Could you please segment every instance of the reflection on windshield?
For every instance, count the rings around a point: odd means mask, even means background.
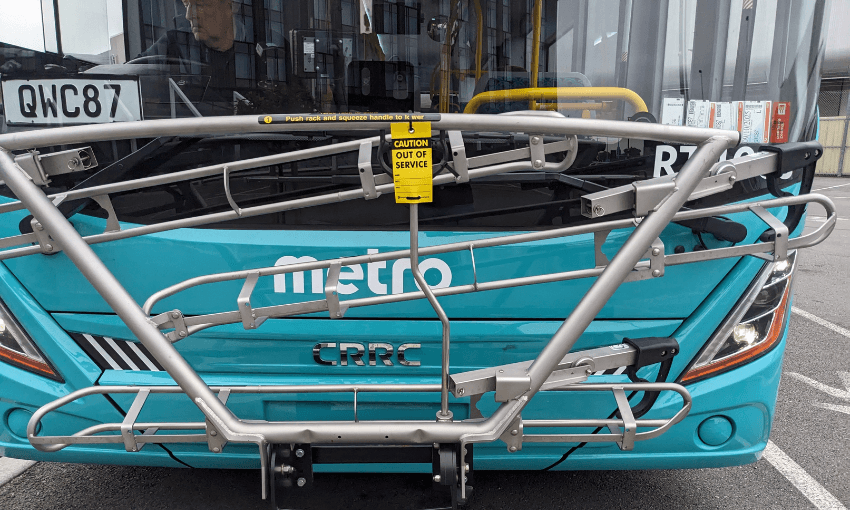
[[[818,20],[823,15],[824,0],[809,2],[730,0],[728,11],[707,0],[672,0],[663,3],[626,0],[531,0],[522,3],[505,0],[303,0],[60,0],[56,14],[48,1],[39,12],[12,11],[5,1],[2,19],[22,18],[42,24],[40,39],[27,45],[0,30],[3,77],[53,72],[136,76],[141,88],[144,118],[290,112],[397,111],[499,113],[515,110],[547,109],[572,117],[624,120],[631,118],[667,123],[743,129],[744,116],[756,111],[755,124],[761,122],[760,111],[771,112],[780,104],[790,112],[785,129],[793,139],[800,137],[814,115],[813,89],[823,35]],[[42,66],[25,63],[32,55],[21,48],[34,48]],[[718,115],[735,123],[714,122]]]
[[[233,46],[234,36],[233,18],[230,0],[182,0],[186,11],[185,17],[190,23],[192,32],[196,40],[216,51],[222,52],[230,50]]]
[[[668,0],[664,2],[623,0],[185,0],[59,0],[57,13],[47,1],[41,12],[22,15],[43,19],[41,40],[27,47],[0,32],[0,69],[3,106],[0,131],[149,119],[290,113],[407,112],[496,114],[521,110],[546,110],[565,117],[648,122],[739,130],[748,144],[724,155],[729,158],[751,153],[760,145],[812,137],[825,1],[795,2],[788,0],[730,0],[722,11],[710,0]],[[456,229],[549,228],[581,221],[580,197],[586,193],[678,171],[695,148],[616,138],[582,137],[567,180],[561,173],[518,172],[465,186],[436,187],[434,203],[421,209],[423,227]],[[288,133],[278,131],[247,136],[111,141],[91,144],[106,182],[306,149],[381,133],[346,132]],[[253,169],[230,176],[230,191],[242,207],[351,189],[360,183],[357,153]],[[121,221],[145,223],[231,209],[221,175],[115,196],[114,206]],[[361,228],[393,228],[407,223],[405,214],[387,195],[354,207],[348,205],[289,211],[237,224],[294,229],[304,225]],[[464,132],[467,156],[476,157],[528,147],[528,138]],[[85,173],[73,173],[50,183],[58,189],[83,185]],[[741,200],[764,193],[763,181],[734,187]],[[435,159],[448,159],[448,149],[435,140]],[[11,11],[0,11],[2,23]]]

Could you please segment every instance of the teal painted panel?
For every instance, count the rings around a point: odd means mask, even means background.
[[[196,370],[208,374],[296,374],[329,377],[357,378],[363,376],[406,379],[425,376],[439,377],[441,362],[441,324],[437,321],[290,319],[271,319],[255,330],[244,330],[241,324],[222,326],[200,332],[174,345]],[[562,322],[548,321],[453,321],[451,331],[451,368],[455,372],[534,359]],[[620,343],[626,337],[671,335],[682,323],[676,320],[628,321],[594,321],[577,343],[574,349],[583,349]],[[393,366],[386,366],[378,359],[373,367],[363,358],[364,366],[359,366],[348,356],[348,365],[341,366],[339,349],[327,348],[321,351],[323,359],[337,361],[337,366],[322,366],[313,361],[312,348],[319,342],[338,343],[358,343],[366,347],[371,343],[390,343],[396,351],[402,343],[419,343],[421,348],[406,350],[406,358],[421,362],[421,366],[402,366],[395,354],[390,360]],[[54,314],[55,318],[66,330],[132,340],[133,336],[116,316],[84,314]]]
[[[409,237],[406,232],[252,231],[200,229],[184,229],[95,245],[94,250],[140,304],[160,289],[194,276],[275,265],[282,257],[326,259],[367,254],[369,250],[384,252],[408,248]],[[623,285],[601,312],[600,318],[686,318],[734,265],[733,259],[667,268],[665,278]],[[451,318],[565,318],[594,280],[585,279],[441,298],[441,302]],[[580,235],[571,238],[476,250],[475,259],[479,282],[594,267],[592,235]],[[107,306],[62,253],[52,256],[34,255],[5,262],[43,307],[54,312],[108,312]],[[412,290],[416,288],[405,260],[398,263],[360,265],[343,271],[343,300]],[[261,278],[251,298],[254,307],[321,299],[324,274],[309,274]],[[228,282],[191,289],[162,302],[155,311],[178,308],[187,314],[210,313],[233,309],[242,283]],[[423,258],[421,262],[430,285],[460,285],[473,283],[472,261],[468,251]],[[423,300],[348,310],[347,317],[436,317],[427,302]],[[424,246],[498,236],[494,233],[443,232],[421,232],[420,245]],[[665,251],[670,254],[679,245],[690,251],[700,241],[690,230],[673,224],[664,232]],[[103,229],[104,220],[78,215],[73,222],[81,233],[96,233]],[[628,231],[613,231],[603,249],[612,257],[628,235]],[[0,223],[0,236],[16,232],[19,213],[6,213]]]

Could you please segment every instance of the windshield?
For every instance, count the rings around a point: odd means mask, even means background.
[[[572,117],[711,127],[741,131],[745,145],[726,154],[727,158],[755,152],[759,145],[813,139],[816,126],[816,100],[825,35],[822,29],[826,1],[758,0],[665,0],[442,0],[417,2],[410,0],[45,0],[39,3],[0,0],[0,83],[3,105],[0,129],[4,132],[58,126],[150,119],[288,113],[411,112],[499,114],[512,111],[547,110]],[[569,173],[593,184],[578,186],[556,176],[510,174],[510,178],[436,191],[430,224],[450,228],[526,228],[560,225],[579,218],[578,197],[589,191],[676,172],[695,149],[633,140],[584,137]],[[233,139],[159,139],[95,144],[92,149],[101,168],[121,160],[125,172],[165,173],[179,169],[330,144],[351,139],[350,132],[293,136],[279,133]],[[233,187],[242,199],[259,203],[350,188],[359,182],[355,157],[342,156],[296,165],[280,165],[233,175]],[[115,201],[119,218],[141,223],[227,208],[220,177],[119,197]],[[406,222],[394,209],[378,210],[383,198],[364,204],[362,216],[327,207],[308,214],[296,211],[263,220],[275,225],[393,228]],[[528,139],[464,133],[470,155],[527,146]],[[54,178],[52,185],[62,190],[77,186],[88,173],[80,172]],[[758,183],[743,190],[753,192],[765,187]]]
[[[106,75],[140,81],[141,97],[137,110],[133,101],[109,120],[286,112],[412,111],[498,113],[511,110],[550,109],[572,116],[626,120],[645,109],[655,120],[668,124],[708,125],[713,118],[719,127],[744,128],[716,117],[734,116],[734,109],[760,120],[770,103],[783,102],[789,139],[800,139],[813,114],[824,2],[729,0],[727,10],[708,0],[673,0],[658,2],[627,0],[441,0],[437,1],[327,0],[59,0],[55,2],[0,2],[0,70],[4,80],[33,75]],[[92,115],[94,105],[77,117],[62,114],[35,115],[46,98],[36,88],[4,93],[9,125],[79,123],[105,120]],[[56,102],[70,112],[86,99],[79,88],[57,93]],[[101,87],[98,96],[113,95]]]

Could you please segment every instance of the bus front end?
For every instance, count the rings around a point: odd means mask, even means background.
[[[475,470],[703,468],[748,464],[760,458],[771,431],[789,320],[797,258],[829,235],[836,221],[833,203],[810,191],[818,158],[816,99],[823,48],[824,1],[752,3],[537,0],[527,2],[334,0],[284,1],[62,0],[52,9],[3,13],[1,17],[42,27],[36,36],[0,30],[0,181],[0,455],[24,459],[147,466],[262,469],[262,493],[279,505],[323,472],[425,472],[455,507],[469,501]],[[815,230],[803,232],[805,212],[815,202],[827,219]]]

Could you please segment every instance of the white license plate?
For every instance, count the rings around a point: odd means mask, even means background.
[[[55,126],[133,121],[142,119],[140,90],[138,80],[125,78],[115,79],[104,77],[85,77],[46,79],[3,79],[2,84],[2,95],[7,125]]]

